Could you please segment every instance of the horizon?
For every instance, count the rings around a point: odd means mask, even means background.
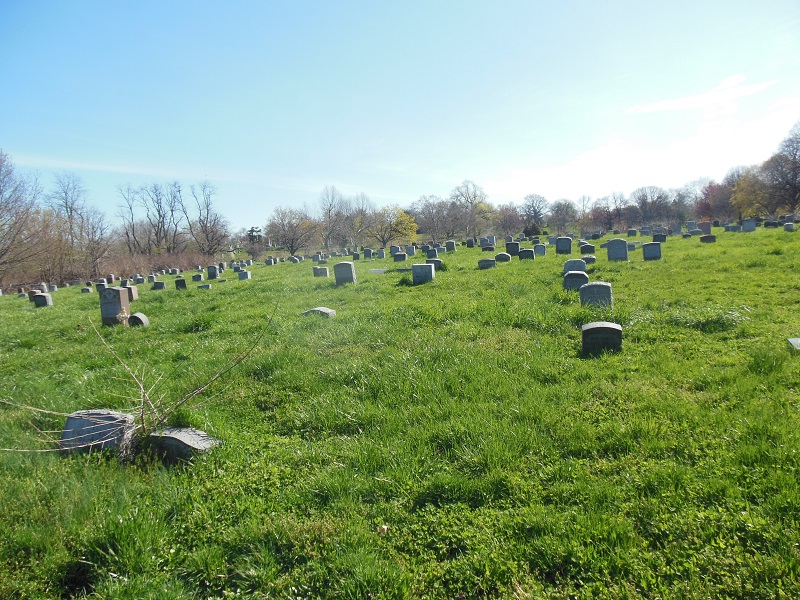
[[[551,202],[586,195],[596,198],[651,185],[671,190],[703,178],[720,181],[730,169],[767,161],[800,117],[800,6],[787,0],[754,4],[742,1],[717,7],[685,3],[646,8],[627,1],[600,6],[584,1],[542,8],[523,2],[507,2],[498,7],[450,3],[379,6],[356,2],[333,6],[322,3],[267,5],[246,2],[199,8],[188,2],[111,6],[97,2],[69,5],[10,2],[0,26],[0,50],[6,58],[7,92],[0,97],[0,146],[21,174],[37,174],[48,190],[56,173],[74,172],[84,183],[89,201],[116,222],[120,200],[115,188],[176,180],[186,186],[209,180],[216,188],[215,206],[235,230],[264,225],[274,208],[315,207],[324,186],[336,186],[345,196],[363,192],[378,206],[397,204],[407,209],[422,195],[446,196],[465,179],[482,186],[492,204],[522,203],[525,194],[541,194]]]

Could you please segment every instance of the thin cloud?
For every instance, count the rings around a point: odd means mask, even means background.
[[[727,103],[733,100],[758,93],[778,82],[774,80],[744,86],[745,76],[737,75],[726,79],[713,89],[696,95],[673,99],[659,101],[647,104],[637,105],[626,109],[625,113],[648,113],[689,110],[706,108]]]

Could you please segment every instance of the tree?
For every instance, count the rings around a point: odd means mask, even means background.
[[[638,188],[632,192],[630,198],[640,211],[643,224],[649,224],[667,216],[669,200],[667,192],[662,188],[655,186],[646,186]]]
[[[371,231],[371,236],[384,248],[390,245],[394,241],[405,241],[410,242],[416,237],[417,229],[417,225],[413,217],[408,213],[404,211],[397,206],[388,206],[380,209],[376,211],[373,227]]]
[[[306,211],[279,207],[274,210],[265,228],[269,236],[276,244],[285,248],[291,255],[295,255],[299,249],[308,247],[318,234],[320,228],[318,223]]]
[[[505,236],[521,233],[523,226],[523,218],[520,212],[519,207],[510,203],[509,204],[501,205],[496,208],[494,212],[494,221],[495,225],[502,234]]]
[[[546,198],[538,194],[529,194],[524,197],[522,210],[524,221],[525,229],[528,230],[535,224],[540,226],[544,224],[547,216],[549,204]]]
[[[413,204],[411,212],[419,226],[420,233],[430,236],[434,243],[442,241],[443,237],[448,237],[448,217],[450,214],[450,203],[435,195],[429,195],[427,196],[422,196]],[[457,226],[453,230],[453,234],[458,228]]]
[[[567,225],[574,223],[577,219],[577,212],[572,202],[565,199],[556,201],[552,204],[548,221],[549,225],[556,229],[559,233],[566,231]]]
[[[362,192],[352,197],[345,199],[341,204],[341,210],[343,217],[341,221],[340,229],[343,240],[346,244],[356,246],[363,245],[370,229],[375,215],[375,207],[367,195]]]
[[[129,186],[117,189],[124,202],[120,215],[123,221],[123,230],[130,253],[151,255],[166,253],[179,253],[185,249],[187,241],[183,231],[185,217],[182,209],[183,205],[182,192],[180,183],[176,181],[166,185],[155,183],[137,188]]]
[[[0,281],[3,281],[6,275],[14,266],[39,254],[42,250],[37,247],[37,231],[34,219],[38,202],[42,194],[41,188],[36,180],[19,177],[15,172],[14,166],[9,156],[0,149]]]
[[[772,217],[781,207],[770,194],[768,182],[764,178],[764,174],[761,166],[751,166],[743,171],[733,188],[730,200],[732,205],[742,217],[759,215],[763,213]],[[712,197],[717,188],[722,188],[727,193],[726,189],[718,184],[709,184],[708,196]]]
[[[450,199],[464,209],[464,229],[465,237],[472,237],[480,233],[479,228],[487,223],[489,214],[486,194],[482,188],[471,181],[466,180],[460,185],[455,187],[451,192]]]
[[[345,200],[335,186],[326,186],[322,191],[319,198],[320,220],[320,233],[324,249],[330,250],[331,246],[342,234],[342,230],[345,214],[343,205]]]
[[[800,204],[800,121],[792,129],[789,136],[780,144],[779,151],[766,161],[762,167],[762,175],[768,187],[768,193],[783,210],[794,213]]]
[[[181,209],[187,224],[189,233],[196,246],[199,253],[208,256],[214,256],[229,247],[230,235],[228,224],[225,218],[213,208],[213,200],[216,190],[213,185],[206,181],[196,186],[192,184],[190,188],[196,210],[196,214],[192,217],[188,208],[181,196],[180,201]]]

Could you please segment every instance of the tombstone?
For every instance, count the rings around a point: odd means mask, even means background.
[[[245,265],[249,267],[251,267],[254,263],[255,262],[251,259],[249,259],[245,261]]]
[[[373,250],[369,248],[365,248],[363,252],[365,261],[366,260],[372,260],[373,256]]]
[[[697,228],[697,225],[695,221],[687,221],[686,226],[688,232]]]
[[[788,342],[790,346],[790,351],[791,349],[792,353],[796,353],[800,352],[800,338],[788,338]]]
[[[391,246],[390,247],[390,255],[393,256],[398,253],[401,252],[401,248],[398,246],[393,245]]]
[[[37,293],[33,298],[33,302],[35,307],[44,307],[53,305],[52,296],[48,293]]]
[[[243,270],[239,272],[238,277],[239,281],[246,280],[250,280],[252,279],[252,275],[251,271]]]
[[[565,262],[563,268],[563,274],[571,271],[579,271],[586,272],[586,262],[581,259],[570,259]]]
[[[93,291],[91,287],[84,287],[81,289],[81,293],[90,293]]]
[[[128,320],[128,324],[133,327],[146,327],[150,325],[148,317],[140,312],[138,312],[131,315]]]
[[[496,236],[494,235],[488,235],[487,238],[489,241],[489,245],[495,246],[496,244]]]
[[[419,285],[433,280],[435,276],[435,267],[431,264],[426,263],[424,264],[412,264],[412,277],[413,285]]]
[[[128,294],[129,302],[134,302],[132,301],[138,300],[138,287],[131,285],[125,286],[120,286],[127,290]]]
[[[296,256],[291,256],[290,255],[289,260],[292,264],[297,264],[302,261]]]
[[[166,288],[166,283],[163,281],[155,281],[151,289],[152,290],[156,291],[161,290],[165,290]]]
[[[586,243],[585,244],[579,245],[579,253],[582,254],[594,254],[596,250],[595,245]]]
[[[466,240],[466,244],[467,248],[471,249],[474,248],[475,244],[475,242],[473,238],[470,238]]]
[[[207,268],[207,276],[208,280],[213,280],[218,279],[219,275],[219,270],[217,266],[213,265],[209,265]]]
[[[313,266],[313,277],[317,278],[318,277],[325,278],[329,278],[329,270],[327,267]]]
[[[699,239],[701,243],[712,243],[716,242],[716,236],[714,235],[701,235]]]
[[[519,260],[531,259],[535,259],[535,253],[534,249],[530,248],[520,249],[518,256]]]
[[[438,250],[435,248],[430,248],[427,252],[427,258],[432,259],[438,258]]]
[[[566,236],[562,236],[557,238],[556,243],[556,254],[567,254],[567,255],[572,253],[572,239]]]
[[[99,292],[105,289],[106,289],[107,285],[103,283],[98,283],[95,285],[95,289]]]
[[[710,235],[711,231],[712,223],[707,221],[705,221],[697,224],[697,229],[701,230],[702,231],[704,235]]]
[[[606,244],[607,256],[609,261],[628,261],[628,244],[626,240],[621,238],[614,238],[607,241]]]
[[[394,254],[394,262],[402,262],[408,259],[406,253],[402,252],[398,252]]]
[[[29,302],[33,302],[33,299],[37,294],[41,293],[37,289],[33,289],[29,291],[28,290],[27,297],[29,301]]]
[[[635,229],[628,229],[627,234],[628,237],[635,237],[638,235],[638,231]]]
[[[658,233],[660,234],[653,234],[652,239],[653,242],[660,243],[665,243],[667,240],[667,235],[662,233]]]
[[[416,247],[413,245],[407,245],[405,248],[405,252],[407,256],[415,256],[416,252]]]
[[[583,255],[581,258],[587,265],[596,263],[596,256],[594,255],[588,254],[590,255]]]
[[[508,235],[508,236],[505,237],[505,242],[508,243],[513,242],[514,240],[513,236]]]
[[[591,282],[583,285],[579,288],[580,300],[582,306],[593,306],[598,307],[613,306],[612,287],[610,283],[602,282]]]
[[[589,282],[588,275],[583,271],[569,271],[564,274],[563,279],[563,290],[578,290],[583,285]]]
[[[224,262],[220,262],[217,266],[218,266],[218,271],[220,274],[225,271],[226,266]]]
[[[53,284],[50,284],[47,291],[51,293],[54,292],[58,291],[58,286]]]
[[[478,262],[478,267],[482,270],[496,267],[496,259],[480,259]]]
[[[336,315],[336,311],[332,309],[325,307],[317,307],[312,309],[307,310],[302,313],[302,316],[319,315],[328,318],[334,318]]]
[[[605,351],[614,352],[620,351],[622,347],[622,328],[618,323],[602,322],[593,322],[582,326],[582,353],[585,355],[591,355],[598,354]]]
[[[237,264],[233,266],[233,269],[234,273],[238,273],[242,271],[241,267]]]
[[[445,243],[446,251],[449,252],[455,252],[456,250],[456,242],[453,240],[447,240]]]
[[[135,429],[134,417],[129,414],[101,409],[75,411],[68,416],[60,438],[59,447],[64,452],[90,452],[108,448],[115,448],[124,444],[133,433]]]
[[[540,238],[536,236],[532,236],[530,239],[530,241],[534,244],[540,244],[541,242]]]
[[[134,283],[137,285],[141,285],[145,283],[145,278],[141,276],[134,278]]]
[[[629,252],[634,251],[637,249],[637,245],[638,244],[629,242],[627,245],[628,250]]]
[[[496,254],[495,259],[496,262],[509,262],[512,258],[510,254],[503,252]]]
[[[506,248],[506,253],[513,257],[514,256],[518,256],[520,251],[520,243],[512,241],[510,242],[506,242],[505,246]]]
[[[334,272],[336,285],[346,284],[348,283],[357,284],[356,277],[355,267],[353,262],[346,261],[338,263],[334,266]]]
[[[100,292],[100,302],[102,325],[107,326],[112,326],[122,324],[123,326],[127,325],[127,319],[130,312],[130,307],[129,294],[127,289],[119,287],[109,287]]]
[[[95,283],[98,284],[108,285],[109,281],[104,278],[100,278],[96,280]]]
[[[175,283],[176,289],[181,290],[186,290],[187,288],[187,283],[185,278],[176,278]]]
[[[212,288],[211,284],[207,283],[206,284],[202,284],[197,287],[197,289],[208,290],[212,289]]]
[[[153,283],[156,281],[156,276],[151,274],[147,276],[147,282],[152,284]]]
[[[789,232],[793,232],[794,230],[794,223],[792,222],[786,222],[788,223],[784,223],[784,231]]]
[[[742,232],[754,232],[756,228],[756,223],[755,219],[744,219],[741,224],[741,228]]]
[[[388,269],[369,269],[368,273],[373,274],[382,275],[386,273]]]
[[[482,251],[485,252],[494,252],[495,250],[494,246],[492,245],[484,245],[486,246],[481,246]]]
[[[545,256],[546,254],[546,245],[540,243],[536,243],[533,249],[535,255]]]
[[[25,293],[19,293],[17,297],[21,299],[28,298],[28,295]],[[91,289],[88,290],[91,291]]]
[[[384,259],[385,257],[385,250],[386,249],[382,248],[378,250],[376,254],[378,259]]]
[[[434,259],[428,259],[426,260],[426,264],[428,264],[433,265],[435,270],[440,270],[442,266],[443,262],[441,259],[436,258]]]
[[[656,260],[660,260],[662,257],[661,243],[657,242],[651,242],[642,244],[643,258],[644,261]]]
[[[651,236],[653,231],[649,228],[641,228],[639,232],[640,236]]]
[[[149,434],[146,443],[147,447],[166,463],[175,463],[189,460],[196,454],[205,452],[222,443],[201,430],[190,428],[168,427]]]
[[[204,276],[203,273],[196,273],[192,275],[192,281],[195,282],[199,282],[204,280]]]

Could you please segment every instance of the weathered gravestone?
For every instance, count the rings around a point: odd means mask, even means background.
[[[642,245],[643,257],[644,261],[656,260],[660,260],[662,257],[661,243],[657,242],[650,242]]]
[[[533,250],[534,250],[534,254],[542,256],[546,256],[546,245],[540,243],[536,243],[538,244],[535,244]]]
[[[419,285],[433,280],[435,276],[435,268],[433,264],[424,263],[426,264],[412,264],[412,277],[413,285]]]
[[[569,271],[563,275],[563,290],[578,290],[583,285],[589,282],[588,275],[583,271]]]
[[[120,287],[109,287],[100,292],[100,302],[102,325],[106,326],[123,325],[127,325],[127,320],[130,313],[130,303],[128,289]]]
[[[448,252],[455,252],[456,250],[456,242],[453,240],[447,240],[445,243],[447,253]]]
[[[472,238],[470,238],[466,240],[466,244],[467,248],[471,249],[474,248],[475,244],[475,240]]]
[[[199,429],[189,428],[169,427],[149,434],[147,438],[147,447],[166,463],[173,463],[190,460],[196,454],[205,452],[222,443]]]
[[[563,268],[563,273],[566,273],[570,271],[586,271],[586,262],[581,259],[570,259],[565,262]]]
[[[185,278],[176,278],[175,283],[176,289],[181,290],[186,290],[187,288],[187,283]]]
[[[363,252],[365,261],[366,260],[371,260],[373,257],[373,250],[369,248],[365,248]]]
[[[162,281],[155,281],[152,286],[151,290],[165,290],[166,288],[166,282]]]
[[[584,262],[588,265],[590,264],[594,264],[596,261],[596,256],[591,254],[589,254],[581,257]]]
[[[52,296],[48,293],[37,293],[33,298],[33,302],[35,307],[45,307],[53,305]]]
[[[518,256],[520,251],[520,242],[509,241],[511,242],[506,242],[505,246],[506,250],[506,253],[513,257],[514,256]]]
[[[240,281],[243,280],[251,280],[252,278],[252,273],[249,271],[243,270],[238,273],[238,277]]]
[[[480,259],[478,262],[478,267],[482,270],[496,267],[496,259]]]
[[[481,248],[483,252],[494,252],[495,249],[493,245],[482,245]]]
[[[638,235],[638,231],[635,229],[628,229],[627,233],[628,237],[635,237]]]
[[[378,250],[376,254],[378,259],[384,259],[385,257],[385,250],[386,249],[382,248]]]
[[[653,242],[661,243],[665,243],[667,240],[667,235],[665,234],[653,234],[652,239]]]
[[[435,270],[440,270],[442,266],[443,262],[441,259],[436,258],[434,259],[428,259],[426,260],[426,264],[428,264],[433,265]]]
[[[701,243],[712,243],[716,242],[716,236],[714,235],[701,235],[699,239]]]
[[[556,238],[556,254],[572,254],[572,239],[569,237],[564,236]]]
[[[146,327],[150,325],[148,317],[144,313],[138,312],[131,315],[128,320],[128,324],[133,327]]]
[[[60,449],[65,452],[89,452],[109,448],[119,447],[129,440],[133,433],[135,426],[133,416],[125,413],[101,409],[74,411],[67,418],[59,443]]]
[[[579,245],[579,253],[584,254],[594,254],[596,250],[595,245],[586,243],[584,244]]]
[[[122,286],[128,293],[129,301],[132,302],[139,299],[138,292],[138,288],[133,285],[128,285],[126,286]]]
[[[530,248],[520,249],[518,256],[520,260],[528,259],[535,260],[535,253],[534,249]]]
[[[92,293],[92,291],[93,291],[91,287],[84,287],[81,289],[81,293]]]
[[[357,284],[355,267],[353,262],[345,261],[346,262],[341,262],[334,265],[334,273],[336,285],[346,284],[350,283]]]
[[[580,300],[582,306],[593,306],[598,307],[609,306],[613,306],[612,287],[610,283],[602,282],[591,282],[583,285],[579,288]]]
[[[336,316],[336,311],[332,309],[325,307],[317,307],[312,309],[307,310],[302,313],[303,316],[319,315],[328,318],[332,318]]]
[[[582,351],[584,355],[591,355],[598,354],[605,351],[613,352],[620,351],[622,347],[622,327],[614,323],[599,321],[601,322],[593,322],[582,326]]]
[[[369,273],[371,274],[382,275],[386,273],[388,269],[369,269]]]
[[[407,256],[415,256],[416,252],[416,247],[412,245],[409,245],[405,246],[405,251]]]
[[[50,293],[58,291],[58,289],[57,285],[53,284],[50,284],[48,287],[48,292],[50,292]],[[0,295],[2,295],[1,292]]]
[[[496,254],[495,258],[496,262],[509,262],[511,259],[511,255],[507,253],[503,252],[499,252],[501,253]]]
[[[432,259],[438,258],[438,249],[434,248],[431,248],[427,250],[427,258]]]
[[[792,222],[786,222],[788,223],[784,223],[784,231],[791,232],[795,231],[794,230],[794,223]]]
[[[207,268],[207,278],[210,280],[214,280],[218,278],[219,276],[219,270],[217,266],[215,265],[209,265]]]
[[[204,276],[203,273],[196,273],[192,275],[192,281],[195,282],[199,282],[204,280]]]
[[[621,238],[614,238],[606,242],[607,257],[609,261],[628,261],[628,244],[626,240]]]
[[[402,262],[406,260],[407,260],[407,254],[403,252],[398,252],[394,254],[394,262]]]
[[[703,232],[704,235],[710,235],[711,231],[712,223],[707,221],[703,221],[705,222],[701,222],[697,223],[697,229],[698,229]]]
[[[208,283],[204,284],[199,285],[197,289],[205,290],[209,290],[212,289],[212,285]]]
[[[329,278],[329,270],[327,267],[313,266],[313,276],[316,278]]]

